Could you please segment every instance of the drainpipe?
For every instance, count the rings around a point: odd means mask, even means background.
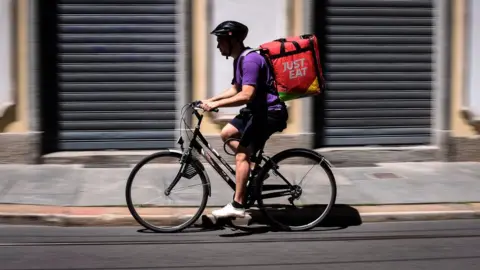
[[[436,55],[435,75],[435,87],[433,108],[435,108],[434,124],[435,134],[435,140],[434,144],[440,149],[438,158],[443,161],[447,161],[450,155],[450,135],[451,131],[450,114],[450,106],[451,60],[450,54],[451,48],[451,35],[452,9],[453,5],[450,0],[438,0],[434,2],[436,14],[435,17],[435,31]]]

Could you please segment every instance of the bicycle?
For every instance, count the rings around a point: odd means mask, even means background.
[[[168,149],[159,151],[144,158],[133,168],[128,178],[126,188],[126,198],[129,211],[136,221],[144,227],[156,232],[178,232],[192,225],[201,216],[212,193],[209,177],[203,163],[194,155],[194,151],[204,157],[205,159],[221,177],[234,192],[235,190],[235,181],[228,175],[205,149],[205,148],[234,176],[235,171],[226,161],[209,143],[199,130],[204,116],[204,112],[199,106],[200,100],[184,105],[182,112],[185,107],[192,109],[192,115],[195,115],[198,121],[189,144],[185,149],[183,137],[181,133],[176,143],[180,145],[181,150],[175,149]],[[251,157],[255,164],[247,183],[245,206],[248,210],[257,202],[263,216],[267,218],[268,224],[281,230],[292,231],[308,230],[318,225],[329,213],[335,203],[337,191],[336,181],[331,169],[331,164],[323,155],[310,149],[300,148],[293,148],[281,151],[271,157],[264,155],[264,145]],[[175,163],[180,164],[180,168],[173,181],[164,192],[164,196],[169,196],[170,192],[179,182],[181,175],[191,180],[194,175],[199,175],[203,187],[201,203],[196,212],[183,223],[172,227],[164,226],[156,226],[146,221],[135,208],[131,196],[132,184],[139,170],[154,159],[160,157],[167,157],[179,160]],[[327,175],[331,193],[328,204],[319,216],[310,223],[298,226],[287,225],[280,221],[275,219],[275,214],[269,214],[264,204],[264,200],[268,198],[275,198],[283,196],[289,196],[288,200],[291,205],[295,206],[294,201],[298,200],[303,192],[302,188],[289,182],[283,175],[278,172],[278,163],[289,158],[309,158],[313,164],[319,164]],[[271,185],[263,184],[272,174],[279,176],[286,184],[284,185]],[[281,190],[275,193],[265,194],[262,193],[274,190]],[[226,147],[228,140],[224,144],[224,150],[228,154]],[[180,118],[186,124],[184,114]],[[218,108],[213,111],[218,112]],[[206,147],[203,147],[200,142]]]

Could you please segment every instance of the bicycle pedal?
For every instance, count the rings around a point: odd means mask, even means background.
[[[292,197],[291,197],[289,198],[288,199],[288,200],[292,206],[296,206],[294,204],[294,200],[296,200]]]

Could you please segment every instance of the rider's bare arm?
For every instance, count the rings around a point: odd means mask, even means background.
[[[217,101],[218,105],[218,107],[234,107],[244,105],[248,103],[253,97],[255,92],[255,86],[249,85],[243,85],[242,87],[242,91],[238,92],[239,93],[229,98],[223,99],[219,101]]]
[[[213,102],[228,98],[232,97],[237,94],[238,91],[236,90],[235,85],[233,85],[228,89],[224,91],[224,92],[219,95],[206,100],[206,102]]]
[[[258,79],[260,71],[260,65],[255,61],[249,59],[249,55],[245,57],[242,68],[243,73],[242,82],[242,89],[235,95],[231,97],[215,102],[218,107],[235,107],[247,104],[253,97],[255,93],[256,86]]]

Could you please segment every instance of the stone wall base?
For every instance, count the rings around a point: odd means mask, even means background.
[[[449,161],[456,162],[480,162],[480,136],[476,137],[468,138],[450,138]]]
[[[358,147],[314,149],[326,157],[335,167],[370,166],[374,166],[379,163],[396,162],[417,162],[440,161],[450,162],[461,161],[473,161],[480,162],[480,138],[448,138],[444,147],[427,146],[397,147]],[[0,134],[0,163],[40,163],[59,164],[87,164],[91,166],[108,167],[121,165],[129,167],[147,155],[157,151],[105,151],[83,152],[61,152],[39,157],[39,135],[34,133],[26,134]],[[265,154],[271,156],[283,150],[291,148],[305,148],[312,149],[314,134],[301,134],[287,135],[279,134],[271,137],[265,148]],[[224,152],[223,144],[219,135],[205,135],[211,146],[215,149],[231,164],[235,164],[235,158]]]
[[[40,151],[41,145],[40,138],[40,133],[32,132],[26,133],[0,133],[0,164],[38,164],[40,161]]]

